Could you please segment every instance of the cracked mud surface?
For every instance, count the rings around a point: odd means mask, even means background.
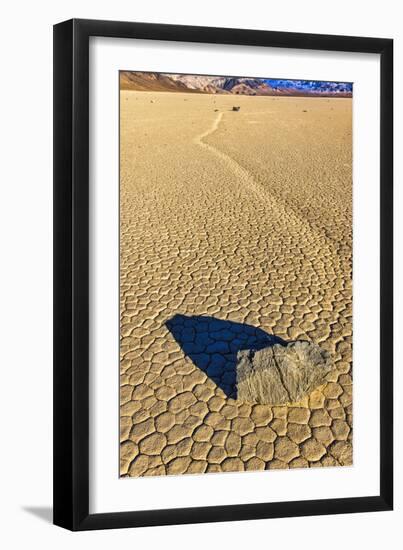
[[[351,136],[351,99],[236,97],[240,112],[231,112],[234,97],[193,94],[136,92],[121,92],[121,201],[120,254],[121,340],[120,475],[138,476],[347,465],[352,464],[352,293],[351,270],[352,233]],[[275,407],[242,403],[236,399],[235,378],[236,353],[241,349],[272,342],[279,338],[287,341],[306,338],[332,353],[334,369],[327,377],[328,382],[298,403]]]

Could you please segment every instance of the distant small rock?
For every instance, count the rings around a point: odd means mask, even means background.
[[[301,111],[306,113],[308,111],[306,110]]]
[[[233,106],[232,109],[232,111],[239,111],[240,110],[240,106]]]
[[[218,112],[220,110],[218,109],[214,109],[214,112]]]
[[[285,345],[277,344],[257,350],[241,350],[237,356],[238,361],[236,369],[237,384],[237,399],[246,402],[273,405],[279,405],[299,401],[314,390],[318,386],[326,382],[326,375],[331,371],[332,365],[329,354],[317,345],[306,341],[295,341]]]

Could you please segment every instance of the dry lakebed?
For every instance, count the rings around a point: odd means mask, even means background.
[[[120,476],[127,477],[352,465],[352,172],[352,98],[261,97],[180,93],[120,91],[120,438]],[[331,366],[300,399],[275,403],[251,402],[253,395],[237,386],[237,367],[240,357],[247,361],[248,350],[275,349],[296,341],[310,342],[326,353]]]

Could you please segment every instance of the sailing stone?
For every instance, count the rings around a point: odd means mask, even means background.
[[[236,372],[237,382],[237,399],[241,401],[260,404],[277,405],[285,404],[299,401],[320,385],[326,382],[326,375],[333,369],[329,354],[317,345],[307,341],[294,341],[285,345],[279,344],[272,345],[258,350],[249,349],[238,352]]]

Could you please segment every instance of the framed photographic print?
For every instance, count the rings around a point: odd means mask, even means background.
[[[68,529],[79,530],[392,510],[393,465],[392,422],[392,210],[393,200],[392,159],[393,42],[383,39],[71,19],[54,27],[54,523]]]

